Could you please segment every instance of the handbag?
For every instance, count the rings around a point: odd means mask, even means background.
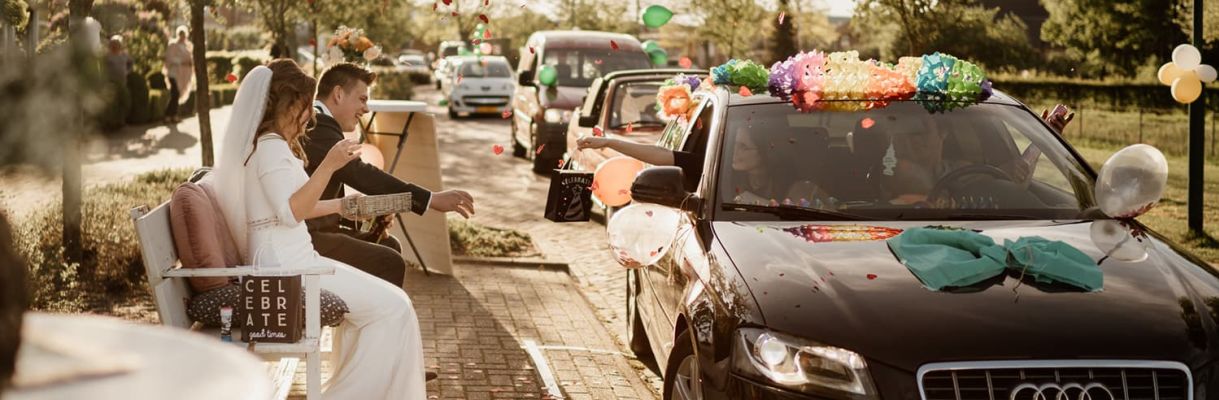
[[[578,222],[589,221],[592,207],[591,190],[593,179],[593,172],[577,171],[570,169],[572,163],[569,159],[564,162],[563,168],[555,169],[551,179],[545,209],[544,218],[554,222]]]

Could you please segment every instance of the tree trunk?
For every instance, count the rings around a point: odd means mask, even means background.
[[[82,171],[80,149],[81,151],[81,129],[76,129],[66,135],[62,165],[62,210],[64,258],[67,263],[78,263],[83,261],[82,232]],[[90,14],[93,0],[71,0],[69,4],[70,42],[73,51],[79,54],[91,50],[88,40],[100,40],[100,38],[86,38],[79,33],[84,27],[85,18]],[[85,124],[84,115],[78,116],[78,126],[83,128]],[[83,73],[88,66],[82,65],[76,73]],[[93,61],[92,56],[85,59]]]
[[[200,137],[202,153],[202,165],[210,167],[214,164],[213,142],[210,121],[210,98],[207,69],[205,33],[204,26],[205,0],[191,0],[190,7],[191,40],[193,45],[193,54],[196,84],[196,103],[197,114],[200,130]]]
[[[777,15],[774,20],[775,25],[774,36],[771,41],[770,58],[768,64],[782,61],[796,52],[796,47],[795,39],[798,35],[795,26],[795,15],[790,14],[789,0],[779,0],[779,5],[778,9],[779,13],[785,15],[781,22]]]

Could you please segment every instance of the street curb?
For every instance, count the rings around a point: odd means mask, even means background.
[[[454,264],[460,264],[492,266],[523,268],[537,268],[558,271],[571,275],[571,271],[567,262],[550,259],[540,258],[523,258],[501,257],[472,257],[456,256],[451,259]]]

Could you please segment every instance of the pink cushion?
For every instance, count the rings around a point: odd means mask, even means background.
[[[184,268],[222,268],[236,266],[239,262],[238,252],[230,236],[227,226],[209,186],[187,182],[181,185],[175,190],[170,202],[170,213],[171,229],[178,256]],[[189,278],[193,290],[198,293],[224,286],[230,282],[230,278],[222,277]]]

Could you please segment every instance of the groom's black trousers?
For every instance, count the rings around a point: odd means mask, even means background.
[[[392,235],[376,243],[367,241],[354,231],[343,229],[334,230],[310,230],[314,247],[321,256],[327,257],[354,267],[388,282],[396,287],[401,288],[404,283],[406,264],[401,255],[401,245]]]

